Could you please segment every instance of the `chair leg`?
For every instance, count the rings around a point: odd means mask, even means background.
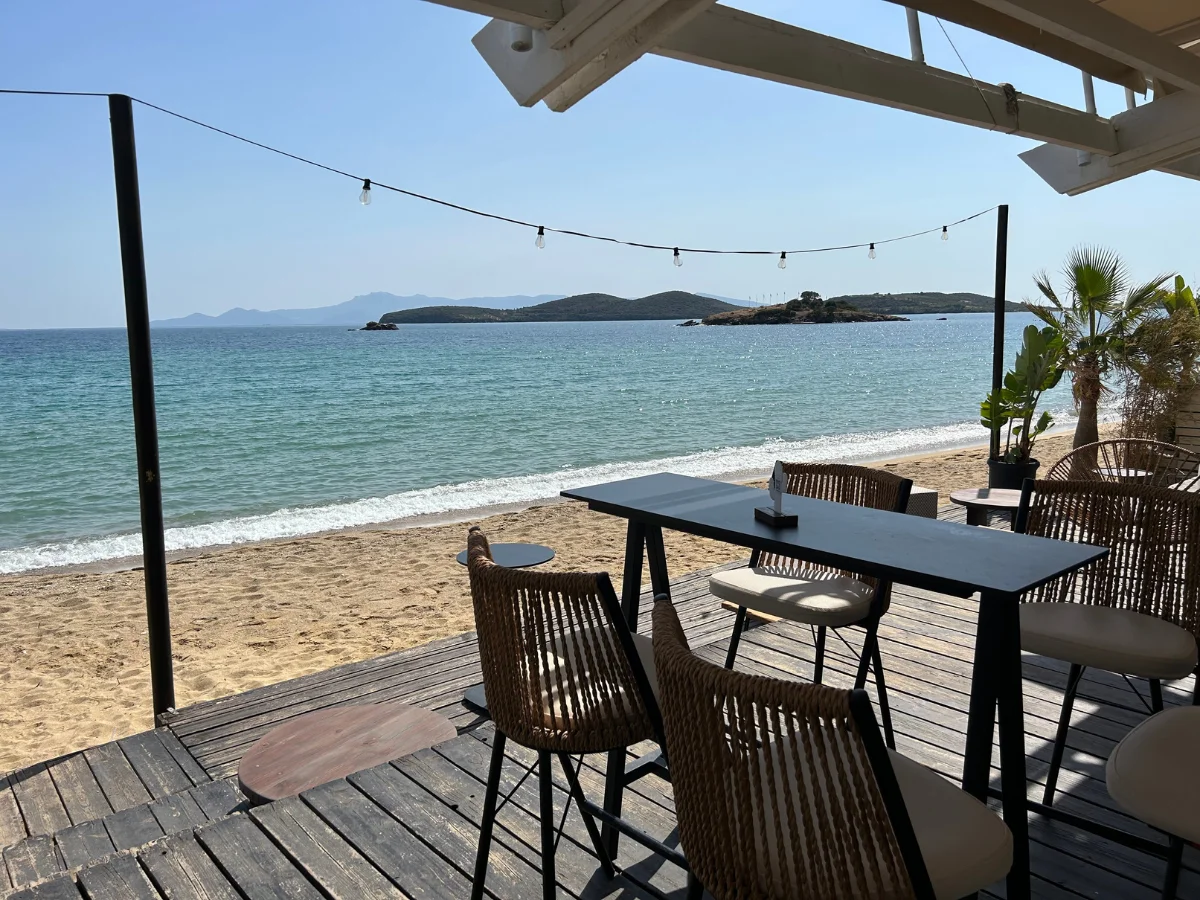
[[[818,626],[816,635],[815,648],[815,657],[813,681],[814,684],[821,684],[823,676],[824,656],[826,637],[826,626]]]
[[[689,872],[687,878],[687,887],[686,900],[701,900],[703,895],[704,889],[701,883],[694,873]]]
[[[497,729],[493,738],[492,755],[485,795],[482,821],[471,895],[472,900],[482,900],[486,878],[490,846],[496,814],[500,778],[503,766],[506,735]]]
[[[1053,748],[1050,766],[1048,770],[1043,802],[1046,806],[1052,806],[1057,781],[1069,728],[1074,699],[1085,667],[1073,663],[1069,669],[1068,680]]]
[[[538,767],[539,777],[541,843],[541,855],[543,886],[543,900],[556,900],[555,854],[555,818],[553,802],[553,782],[551,766],[552,754],[548,751],[540,751]]]
[[[725,668],[729,670],[733,668],[742,633],[745,628],[747,620],[747,608],[739,605],[736,615],[725,662]]]
[[[1183,838],[1171,836],[1169,840],[1169,849],[1167,859],[1167,868],[1162,895],[1163,900],[1175,900],[1182,866],[1182,857],[1184,846]]]
[[[1151,700],[1151,710],[1156,713],[1163,711],[1163,699],[1160,679],[1150,679],[1149,684]]]
[[[871,663],[873,659],[875,645],[877,641],[877,621],[868,620],[865,625],[865,635],[855,679],[854,686],[856,690],[864,688]]]
[[[884,672],[879,644],[877,639],[873,643],[872,663],[874,670],[880,714],[886,746],[892,750],[896,749]]]
[[[601,837],[601,833],[591,813],[586,808],[584,795],[576,773],[572,767],[570,758],[564,753],[559,753],[559,760],[569,784],[571,793],[574,798],[602,868],[607,878],[611,879],[615,877],[615,870],[613,864]]]

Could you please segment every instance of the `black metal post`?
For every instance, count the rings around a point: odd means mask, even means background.
[[[994,326],[992,370],[992,391],[999,391],[1002,385],[1004,369],[1005,319],[1005,303],[1009,208],[1007,204],[1001,204],[998,208],[995,266]],[[997,458],[999,454],[1000,435],[998,430],[994,430],[990,436],[990,458]]]
[[[128,95],[109,94],[110,118],[131,377],[143,549],[143,561],[148,627],[153,707],[155,717],[175,706],[164,532],[150,331],[132,104]]]

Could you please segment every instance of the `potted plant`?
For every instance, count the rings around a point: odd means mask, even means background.
[[[1038,404],[1043,393],[1057,385],[1063,374],[1063,345],[1056,329],[1048,326],[1040,329],[1034,324],[1024,329],[1022,345],[1017,354],[1014,366],[1004,377],[1002,389],[990,392],[981,405],[981,423],[995,434],[1006,428],[999,456],[988,459],[990,487],[1019,489],[1026,478],[1033,478],[1040,463],[1032,455],[1036,439],[1053,425],[1053,417],[1046,410],[1035,420]]]

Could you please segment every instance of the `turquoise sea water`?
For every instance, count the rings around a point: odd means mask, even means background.
[[[163,329],[153,332],[164,500],[170,549],[251,541],[551,496],[565,487],[663,469],[706,476],[765,469],[777,458],[820,459],[879,457],[974,442],[985,436],[977,422],[978,404],[990,379],[991,317],[959,314],[944,321],[925,315],[907,323],[841,325],[678,328],[664,322],[408,326],[397,332],[363,333],[337,328],[247,329]],[[128,364],[123,330],[0,331],[0,573],[130,556],[140,552]],[[1010,357],[1029,314],[1009,315]],[[1065,413],[1071,401],[1064,385],[1050,399],[1049,408]]]

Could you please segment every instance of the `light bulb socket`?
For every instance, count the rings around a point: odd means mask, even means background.
[[[364,179],[362,187],[362,191],[371,191],[371,183],[370,179]]]

